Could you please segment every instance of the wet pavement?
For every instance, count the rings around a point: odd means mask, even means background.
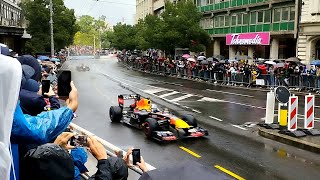
[[[214,168],[215,164],[221,166],[246,179],[320,179],[320,160],[319,155],[259,137],[256,125],[265,115],[266,92],[228,88],[169,77],[163,77],[130,70],[117,63],[116,58],[106,58],[102,60],[96,60],[85,58],[81,61],[74,58],[64,65],[73,72],[72,76],[79,91],[80,105],[77,113],[78,117],[74,122],[110,142],[125,150],[131,147],[140,148],[142,155],[146,161],[156,167],[162,167],[185,160],[195,160],[206,166]],[[209,130],[210,136],[199,139],[180,140],[176,142],[162,144],[148,140],[141,131],[119,124],[111,123],[108,112],[110,106],[117,105],[117,94],[133,93],[133,91],[149,97],[156,103],[163,107],[167,107],[178,115],[190,113],[195,115],[201,126]],[[90,67],[90,71],[82,72],[77,71],[76,67],[82,64]],[[303,97],[299,97],[299,114],[303,115]],[[182,150],[181,147],[188,149],[202,157],[196,157]],[[303,126],[303,121],[299,119],[299,126]],[[316,118],[320,111],[316,107]],[[316,99],[317,106],[320,104]],[[319,127],[320,122],[316,121]]]

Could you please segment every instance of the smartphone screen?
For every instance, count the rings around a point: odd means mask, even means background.
[[[42,93],[48,93],[50,88],[50,80],[42,80]]]
[[[140,153],[140,149],[133,149],[132,151],[133,165],[136,165],[138,163],[136,162],[141,162],[140,157],[141,156]]]
[[[71,71],[66,71],[67,70],[63,71],[60,71],[58,76],[58,96],[64,97],[69,96],[69,94],[71,90],[70,81],[71,83]]]
[[[80,147],[86,147],[87,145],[87,136],[85,135],[76,135],[70,139],[70,144],[71,146]]]

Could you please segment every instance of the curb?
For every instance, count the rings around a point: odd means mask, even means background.
[[[262,128],[259,128],[259,135],[266,138],[280,142],[286,144],[302,149],[319,154],[320,154],[320,145],[299,139],[291,137],[286,135],[280,134],[276,132],[271,132],[273,131]]]

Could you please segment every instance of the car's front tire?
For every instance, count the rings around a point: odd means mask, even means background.
[[[120,121],[122,118],[122,111],[121,107],[117,106],[111,106],[109,110],[109,115],[112,122],[120,122]]]
[[[188,125],[195,127],[197,127],[197,122],[196,118],[192,115],[183,115],[181,119],[186,122],[188,123]]]
[[[143,129],[144,129],[144,132],[147,138],[151,138],[154,131],[158,130],[159,126],[159,125],[156,119],[151,118],[147,118],[145,121]]]

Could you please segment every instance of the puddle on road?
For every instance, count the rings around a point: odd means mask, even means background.
[[[320,166],[320,164],[317,164],[312,161],[302,158],[293,154],[288,153],[285,149],[281,148],[278,148],[270,146],[266,144],[265,145],[265,149],[273,153],[275,153],[276,156],[283,159],[293,159],[308,165],[313,165]]]

